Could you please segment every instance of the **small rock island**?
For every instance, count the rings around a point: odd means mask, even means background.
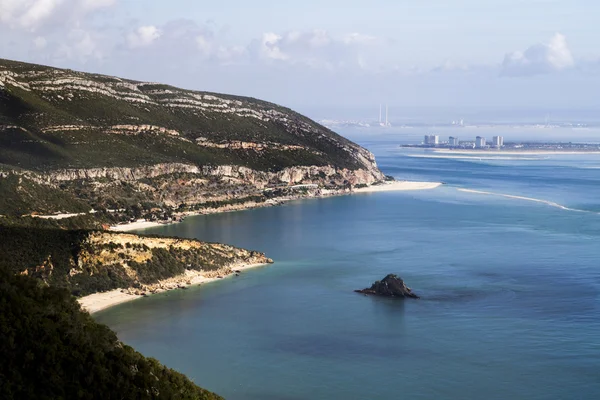
[[[388,274],[383,280],[374,282],[370,288],[359,290],[355,290],[355,292],[367,295],[374,295],[388,297],[411,298],[419,299],[420,297],[412,292],[412,291],[404,282],[401,278],[394,274]]]

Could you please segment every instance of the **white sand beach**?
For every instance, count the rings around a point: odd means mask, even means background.
[[[576,151],[544,150],[522,150],[524,151],[516,150],[463,150],[441,149],[434,149],[432,152],[442,154],[449,154],[472,155],[579,155],[600,154],[600,151],[596,151],[592,150],[588,151]]]
[[[134,300],[144,296],[138,295],[130,294],[121,289],[117,289],[107,292],[97,293],[83,297],[78,300],[83,309],[91,313],[99,311],[115,305]]]
[[[160,293],[166,291],[179,289],[185,287],[199,285],[233,276],[235,275],[235,271],[242,271],[270,264],[248,264],[246,265],[232,266],[230,274],[224,274],[221,279],[217,276],[213,277],[206,277],[204,272],[189,270],[184,274],[159,282],[155,286],[159,285],[166,288],[155,292]],[[142,295],[131,294],[127,289],[116,289],[108,292],[96,293],[77,299],[83,309],[90,313],[94,313],[125,302],[131,301],[145,297]],[[215,270],[208,273],[214,274]]]
[[[59,220],[71,218],[83,215],[87,215],[87,213],[62,213],[64,214],[44,215],[31,215],[31,217],[35,218],[46,219]]]
[[[367,193],[371,192],[394,191],[426,190],[435,189],[443,184],[439,182],[424,182],[402,181],[394,181],[392,182],[387,182],[383,184],[379,185],[375,185],[357,189],[354,190],[355,193]]]
[[[168,224],[168,222],[164,222],[142,221],[133,222],[115,225],[110,227],[110,231],[121,232],[127,232],[137,230],[150,228],[163,225]]]

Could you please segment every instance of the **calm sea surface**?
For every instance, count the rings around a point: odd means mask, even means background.
[[[429,158],[429,152],[398,150],[399,138],[363,137],[359,141],[376,153],[382,171],[398,178],[446,182],[444,186],[431,191],[378,193],[293,202],[283,206],[217,215],[188,218],[184,223],[144,231],[228,243],[265,252],[277,261],[274,265],[245,272],[240,276],[183,291],[175,291],[124,304],[94,315],[115,330],[124,342],[189,376],[197,383],[230,399],[585,399],[600,399],[600,155],[519,157]],[[400,275],[423,299],[406,301],[367,297],[353,293],[390,273]],[[464,188],[496,194],[483,194],[460,191]],[[530,200],[505,197],[501,195],[523,196]]]

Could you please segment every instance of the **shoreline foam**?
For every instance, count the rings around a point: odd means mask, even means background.
[[[151,295],[193,286],[197,286],[216,281],[235,275],[235,271],[242,271],[262,266],[270,265],[268,264],[244,264],[231,266],[231,273],[223,274],[221,278],[217,276],[211,277],[206,276],[205,274],[214,274],[216,271],[209,271],[205,272],[190,270],[183,274],[158,282],[157,285],[163,285],[168,287],[145,295],[132,294],[128,289],[116,289],[111,291],[91,294],[77,299],[82,308],[91,314],[98,312],[123,303],[146,297]]]
[[[596,213],[593,211],[571,208],[552,201],[522,196],[506,194],[490,192],[470,189],[459,188],[458,191],[469,193],[502,197],[512,199],[534,202],[539,203],[558,208],[564,210],[570,211],[592,213]]]

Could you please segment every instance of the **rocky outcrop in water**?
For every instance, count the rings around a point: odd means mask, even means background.
[[[383,280],[374,282],[370,288],[355,291],[355,292],[362,293],[366,295],[374,295],[387,297],[410,298],[420,299],[420,297],[412,292],[412,291],[404,282],[401,278],[394,274],[388,274]]]

